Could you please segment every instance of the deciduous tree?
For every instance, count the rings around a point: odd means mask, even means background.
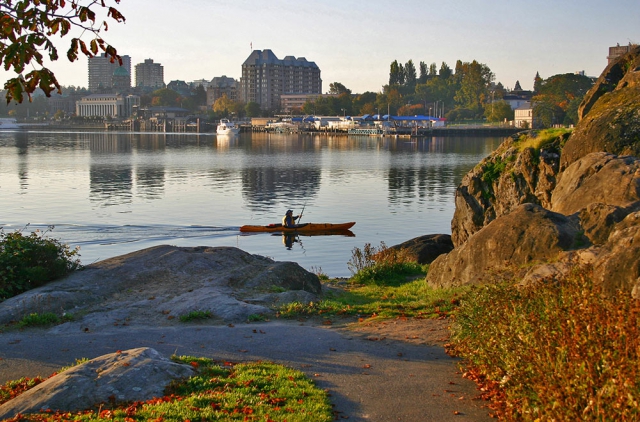
[[[19,103],[23,101],[25,92],[31,102],[31,94],[38,88],[43,90],[48,97],[54,89],[61,93],[61,88],[53,72],[44,66],[44,52],[50,61],[56,61],[58,57],[58,50],[52,41],[53,35],[71,36],[70,47],[66,54],[69,61],[74,62],[80,53],[90,58],[103,51],[113,61],[122,62],[115,48],[109,44],[100,36],[100,32],[109,30],[107,20],[98,19],[96,11],[106,12],[106,18],[118,22],[124,22],[125,18],[117,9],[107,4],[110,0],[23,0],[19,1],[3,0],[0,3],[0,21],[1,25],[0,38],[0,56],[5,70],[15,72],[17,76],[8,80],[5,84],[7,104],[13,100]],[[93,38],[86,42],[81,38],[86,35]],[[73,29],[78,29],[78,36],[71,35]],[[27,67],[32,65],[34,69],[25,74]],[[121,0],[112,0],[117,4]]]

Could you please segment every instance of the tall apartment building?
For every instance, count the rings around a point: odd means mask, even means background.
[[[93,92],[96,92],[100,90],[109,90],[113,88],[113,76],[116,69],[121,68],[127,72],[128,76],[128,82],[123,83],[127,88],[131,87],[131,60],[130,56],[126,55],[121,56],[123,63],[121,67],[118,62],[111,63],[109,58],[104,52],[103,54],[88,59],[88,89]],[[121,80],[125,73],[120,70],[117,74],[119,79],[119,84],[123,85]]]
[[[154,63],[153,59],[145,59],[144,62],[135,65],[135,86],[137,87],[159,89],[164,87],[164,70],[162,65],[158,63]]]
[[[277,58],[273,52],[268,50],[254,50],[242,65],[242,76],[240,82],[241,101],[247,102],[257,102],[263,110],[276,110],[280,108],[280,96],[287,94],[322,94],[322,83],[319,67],[313,62],[307,61],[304,57],[298,58],[288,56],[281,60]]]

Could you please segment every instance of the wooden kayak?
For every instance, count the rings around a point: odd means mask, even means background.
[[[309,223],[299,224],[292,227],[285,227],[281,224],[270,224],[265,226],[245,225],[240,227],[240,232],[263,232],[304,233],[327,232],[331,232],[347,230],[354,226],[356,222],[349,222],[347,223],[341,223],[337,224],[327,223]]]

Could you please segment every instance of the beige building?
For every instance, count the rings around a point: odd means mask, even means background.
[[[139,107],[140,103],[140,96],[132,95],[125,96],[117,94],[94,94],[82,98],[76,102],[76,116],[89,117],[96,116],[114,118],[126,118],[132,115],[134,107]]]
[[[242,65],[242,76],[240,82],[240,100],[245,103],[253,102],[258,103],[263,110],[275,111],[281,107],[281,95],[300,94],[322,94],[322,83],[319,67],[313,62],[308,61],[303,57],[297,58],[289,56],[279,60],[271,50],[254,50]]]
[[[164,80],[164,70],[162,65],[158,63],[154,63],[153,59],[145,59],[143,63],[136,64],[135,69],[135,87],[143,87],[147,88],[160,89],[165,87]]]
[[[533,109],[530,102],[526,102],[519,107],[514,110],[514,126],[518,128],[528,128],[530,129],[534,128]]]
[[[334,94],[285,94],[280,96],[281,101],[280,106],[281,111],[286,114],[294,110],[298,110],[302,108],[307,101],[314,101],[320,97],[328,97],[337,96]]]
[[[628,45],[623,46],[617,45],[609,48],[609,53],[607,57],[608,63],[609,65],[613,62],[619,57],[630,52],[633,48],[638,45],[629,43]]]

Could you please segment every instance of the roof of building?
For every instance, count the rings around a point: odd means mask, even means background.
[[[129,73],[124,66],[117,66],[113,73],[114,76],[129,76]]]
[[[268,64],[276,65],[308,67],[313,68],[319,68],[314,62],[307,61],[305,57],[296,58],[293,56],[286,56],[283,60],[278,59],[272,51],[268,49],[263,50],[253,50],[249,57],[244,61],[243,66],[256,66]]]

